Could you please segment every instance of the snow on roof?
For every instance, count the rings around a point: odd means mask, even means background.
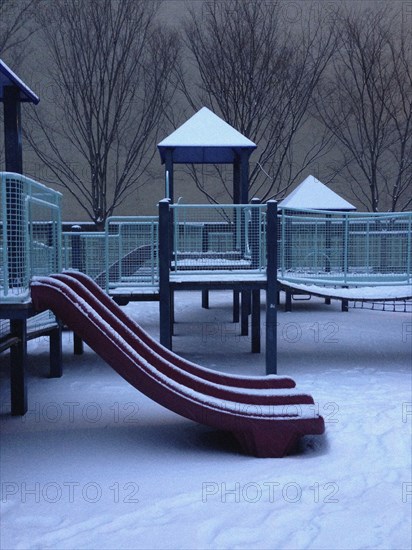
[[[356,210],[356,207],[341,197],[313,176],[311,174],[302,182],[284,199],[279,203],[279,207],[285,207],[303,209],[328,210],[339,211]]]
[[[203,107],[183,124],[158,144],[163,163],[165,159],[165,149],[173,148],[173,161],[185,163],[197,162],[226,163],[233,162],[235,150],[246,148],[252,150],[256,148],[256,144],[247,138],[207,108]]]
[[[35,104],[38,104],[40,100],[38,96],[10,69],[6,63],[0,59],[0,102],[2,102],[4,98],[4,86],[16,86],[20,91],[20,102],[31,102]]]

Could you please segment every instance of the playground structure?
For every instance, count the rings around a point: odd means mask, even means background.
[[[214,288],[231,288],[234,292],[234,312],[242,294],[242,334],[250,310],[252,314],[252,351],[260,351],[260,290],[266,290],[266,374],[276,373],[276,311],[278,248],[278,219],[276,202],[260,205],[257,199],[248,204],[248,178],[249,156],[257,146],[204,107],[158,146],[162,161],[165,165],[165,200],[160,202],[158,219],[108,219],[104,233],[62,235],[60,195],[23,175],[20,102],[27,101],[36,104],[40,99],[0,60],[0,99],[4,104],[6,172],[1,174],[0,201],[0,320],[0,351],[11,348],[11,414],[25,414],[27,410],[26,370],[28,338],[43,333],[50,336],[50,375],[62,375],[61,321],[74,330],[129,382],[154,400],[195,421],[232,432],[248,454],[276,457],[289,453],[303,434],[324,432],[324,421],[315,411],[313,399],[292,389],[295,384],[291,379],[278,377],[246,378],[217,374],[187,362],[172,353],[173,295],[177,290],[202,289],[205,304],[208,291]],[[233,164],[233,206],[198,207],[193,210],[173,204],[173,164],[201,162]],[[121,303],[142,296],[142,288],[150,288],[152,296],[159,296],[161,345],[154,341],[123,313],[107,295],[112,293]],[[50,275],[62,271],[63,265],[78,270],[76,275]],[[79,272],[88,271],[97,283]],[[349,264],[344,254],[343,269]],[[332,263],[330,257],[327,262],[329,272]]]
[[[34,276],[45,275],[65,269],[77,269],[87,274],[121,304],[134,299],[159,299],[160,288],[165,296],[165,284],[173,291],[181,288],[203,290],[226,287],[236,290],[266,288],[268,257],[267,205],[254,200],[248,205],[184,205],[161,201],[160,216],[140,217],[109,217],[104,232],[62,232],[60,214],[61,195],[36,182],[18,174],[2,173],[0,198],[2,217],[0,236],[2,267],[0,275],[2,304],[27,303],[30,299],[29,282]],[[385,299],[385,287],[398,287],[400,298],[410,298],[412,219],[412,213],[376,213],[330,212],[280,209],[276,216],[276,234],[271,249],[276,255],[276,265],[273,279],[279,279],[285,291],[300,293],[305,292],[343,300],[351,298],[343,293],[335,293],[332,288],[357,288],[352,299],[369,299],[360,288],[375,287],[374,299]],[[164,224],[163,233],[171,237],[159,242],[159,224]]]
[[[323,418],[315,413],[313,399],[292,389],[293,380],[273,376],[277,371],[276,315],[279,274],[290,292],[296,282],[346,286],[370,284],[378,279],[380,284],[410,284],[411,266],[411,214],[388,218],[351,221],[346,214],[303,211],[282,211],[279,216],[274,200],[264,205],[257,199],[248,202],[248,162],[255,145],[205,108],[158,145],[165,168],[165,199],[159,203],[159,217],[108,218],[104,232],[61,232],[60,194],[22,176],[21,150],[14,138],[22,129],[12,127],[6,149],[6,172],[1,174],[0,273],[1,317],[0,351],[11,347],[11,392],[12,414],[25,414],[27,407],[25,372],[28,337],[39,334],[50,335],[50,376],[61,376],[61,322],[70,327],[127,380],[150,397],[174,411],[196,421],[232,432],[246,452],[258,456],[283,456],[294,448],[301,435],[324,432]],[[266,291],[266,377],[241,378],[214,373],[180,359],[170,351],[172,347],[174,294],[180,290],[201,290],[205,307],[211,289],[232,289],[234,297],[234,321],[239,315],[239,295],[241,299],[242,334],[247,334],[249,314],[252,320],[252,352],[260,352],[260,290]],[[233,205],[193,205],[173,204],[173,163],[233,163]],[[160,344],[151,339],[119,309],[109,295],[122,304],[134,299],[160,299]],[[31,101],[39,100],[9,71],[7,75],[13,89]],[[21,99],[14,95],[5,111],[15,112]],[[75,274],[57,275],[63,268],[77,270]],[[352,262],[352,248],[359,253],[360,242],[362,251]]]
[[[159,291],[158,217],[108,217],[105,232],[60,232],[60,207],[61,195],[24,176],[2,173],[0,201],[2,215],[1,238],[2,261],[1,284],[3,301],[23,302],[29,299],[29,281],[33,276],[46,274],[65,269],[78,269],[89,275],[110,294],[117,295],[123,290],[132,298],[134,289],[151,289]],[[412,213],[329,213],[314,211],[297,211],[280,209],[278,217],[277,271],[279,279],[292,283],[332,287],[407,285],[411,282],[411,255]],[[256,204],[245,205],[197,205],[171,204],[173,237],[171,274],[176,278],[202,272],[205,276],[231,273],[244,274],[254,272],[265,276],[267,264],[266,245],[266,205]],[[7,211],[7,203],[14,200],[8,191],[11,181],[19,183],[19,204]]]
[[[407,299],[411,297],[411,213],[366,214],[308,211],[276,210],[276,203],[261,204],[255,200],[246,205],[195,205],[171,204],[169,200],[160,201],[158,217],[124,217],[108,218],[104,232],[61,233],[60,194],[19,174],[3,173],[1,177],[1,205],[0,244],[2,261],[0,269],[2,350],[14,341],[13,350],[18,350],[17,341],[23,344],[14,361],[22,365],[14,373],[17,388],[24,386],[24,358],[27,338],[42,331],[53,334],[52,374],[60,375],[59,324],[50,313],[35,314],[31,305],[30,282],[35,276],[45,276],[66,269],[77,269],[89,275],[120,303],[135,299],[160,299],[161,343],[171,348],[173,317],[173,294],[180,290],[232,289],[235,293],[248,292],[249,301],[241,300],[242,321],[251,314],[252,351],[260,351],[260,290],[266,290],[266,340],[267,374],[276,374],[276,332],[269,328],[276,325],[276,293],[281,287],[290,293],[305,293],[343,300]],[[17,414],[25,409],[25,398],[14,399],[13,411]],[[159,234],[170,238],[159,239]],[[234,299],[234,314],[237,303]]]
[[[12,414],[24,414],[27,409],[25,370],[30,321],[52,310],[64,324],[73,329],[129,382],[152,398],[176,412],[196,421],[232,432],[245,452],[260,457],[280,457],[292,451],[302,435],[324,433],[324,420],[316,413],[312,397],[293,390],[294,380],[282,377],[244,378],[217,374],[182,360],[153,340],[128,318],[97,284],[83,275],[49,275],[61,269],[62,243],[59,194],[19,174],[3,173],[2,178],[1,263],[2,317],[9,320],[9,334],[3,343],[17,349],[11,368]],[[204,276],[217,268],[230,273],[238,267],[241,285],[251,271],[262,272],[261,236],[264,208],[259,205],[251,213],[248,205],[220,209],[218,222],[209,217],[208,230],[198,236],[198,222],[181,223],[176,209],[166,200],[160,204],[159,228],[170,228],[172,219],[177,221],[176,239],[169,239],[169,231],[163,232],[167,237],[159,241],[159,253],[151,254],[147,245],[141,244],[109,267],[106,275],[107,283],[133,262],[137,270],[143,269],[146,259],[159,258],[159,289],[161,305],[166,306],[165,291],[172,288],[169,277],[162,277],[162,272],[171,268],[178,274],[192,272],[197,266]],[[221,230],[227,232],[227,244],[215,254],[209,253],[211,244]],[[61,347],[51,338],[51,355],[61,356]],[[276,221],[272,204],[268,208],[273,228],[269,233],[275,235]],[[177,243],[178,253],[171,256],[169,246],[171,242]],[[61,376],[61,364],[50,371],[53,376]],[[46,327],[40,327],[38,319],[36,334],[45,333]],[[198,255],[197,248],[200,240],[204,257]],[[274,265],[275,254],[269,254],[269,264]],[[52,325],[59,331],[59,323],[53,318]],[[79,260],[71,250],[71,259]],[[265,281],[260,272],[260,286]],[[270,246],[271,239],[266,237],[266,245]],[[105,245],[106,255],[111,246]]]

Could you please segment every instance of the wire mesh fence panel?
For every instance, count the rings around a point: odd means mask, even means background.
[[[156,287],[158,283],[158,217],[154,216],[140,217],[109,217],[106,223],[105,240],[105,271],[95,280],[104,288],[109,289],[123,287]]]
[[[81,248],[84,253],[84,272],[92,278],[95,279],[105,270],[105,242],[106,236],[104,232],[89,232],[80,234]]]
[[[29,318],[27,321],[27,330],[29,334],[34,332],[43,331],[47,328],[53,328],[56,324],[56,318],[53,313],[49,310],[48,310]]]
[[[62,232],[62,252],[61,256],[62,260],[62,269],[64,270],[73,269],[73,253],[72,236],[72,232]]]
[[[1,184],[0,197],[1,227],[0,236],[1,258],[0,271],[1,301],[18,302],[29,300],[29,284],[32,277],[38,275],[46,275],[61,269],[61,211],[60,206],[61,194],[35,181],[18,174],[2,172],[0,176]]]
[[[36,276],[46,276],[61,269],[61,194],[35,181],[18,174],[4,172],[0,174],[0,248],[1,252],[0,265],[0,301],[7,303],[11,307],[16,304],[30,300],[30,280]],[[27,326],[28,332],[34,332],[57,325],[55,316],[48,310],[28,319]],[[10,323],[8,319],[1,320],[0,338],[7,337],[10,331]]]
[[[265,270],[264,238],[266,205],[188,205],[176,204],[171,206],[172,226],[171,233],[173,256],[172,268],[173,272],[202,271],[248,271],[252,270],[261,271]]]
[[[28,221],[27,225],[28,231],[28,239],[26,239],[27,253],[27,258],[29,259],[28,272],[31,277],[36,276],[46,276],[61,269],[60,259],[60,255],[57,251],[61,246],[59,223],[58,217],[60,214],[48,205],[33,198],[27,198],[28,210]],[[48,219],[49,217],[49,221],[43,221]]]
[[[76,269],[95,279],[105,271],[105,232],[86,232],[70,231],[63,233],[62,242],[63,240],[62,261],[64,269]]]
[[[395,213],[375,214],[310,211],[281,209],[279,216],[280,225],[278,255],[279,276],[284,279],[299,282],[314,282],[328,284],[408,284],[411,279],[411,235],[412,213]]]
[[[10,333],[10,323],[8,319],[4,319],[0,318],[0,344]]]

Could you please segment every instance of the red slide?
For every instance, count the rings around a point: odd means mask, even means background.
[[[317,414],[312,397],[296,390],[294,381],[290,378],[274,376],[256,377],[239,377],[215,372],[189,362],[163,347],[149,336],[140,326],[131,319],[88,277],[77,272],[68,273],[35,279],[31,286],[32,301],[36,311],[51,309],[69,328],[73,329],[97,353],[123,377],[136,388],[158,403],[187,418],[234,434],[245,452],[260,457],[281,457],[294,449],[300,437],[306,434],[320,434],[324,432],[324,419]]]

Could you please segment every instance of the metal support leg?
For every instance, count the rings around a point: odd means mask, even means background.
[[[61,377],[63,372],[62,371],[62,329],[60,325],[58,327],[51,331],[49,338],[50,338],[50,377],[55,378]]]
[[[159,300],[160,334],[160,343],[164,346],[170,349],[172,348],[172,301],[170,283],[171,242],[173,235],[173,226],[169,202],[166,198],[159,202]]]
[[[10,348],[11,391],[11,411],[12,415],[24,415],[27,411],[27,390],[25,374],[27,363],[27,324],[26,319],[20,319],[16,320],[10,320],[10,326],[12,335],[18,337],[18,343]]]
[[[292,310],[292,294],[290,291],[286,291],[285,294],[285,311],[287,312],[291,312]]]
[[[251,294],[249,290],[245,291],[242,291],[241,296],[242,297],[241,302],[241,336],[247,336],[249,331],[248,328],[249,320],[249,316],[251,308],[250,304],[251,298]]]
[[[82,355],[84,351],[84,349],[83,340],[75,333],[73,333],[73,353],[76,355]]]
[[[172,346],[172,338],[174,334],[175,315],[175,294],[173,290],[171,290],[170,293],[170,340],[171,344],[170,345]],[[173,348],[171,347],[170,347],[171,350]]]
[[[278,290],[277,277],[277,203],[273,201],[268,201],[267,220],[267,238],[266,242],[267,248],[267,276],[266,301],[266,374],[277,374],[277,294]]]
[[[202,308],[207,309],[209,309],[209,291],[207,290],[202,290]]]
[[[261,349],[260,334],[260,290],[252,290],[252,319],[251,323],[252,325],[252,353],[260,353]]]
[[[233,323],[239,323],[240,315],[239,299],[240,295],[239,291],[235,290],[233,292]]]

